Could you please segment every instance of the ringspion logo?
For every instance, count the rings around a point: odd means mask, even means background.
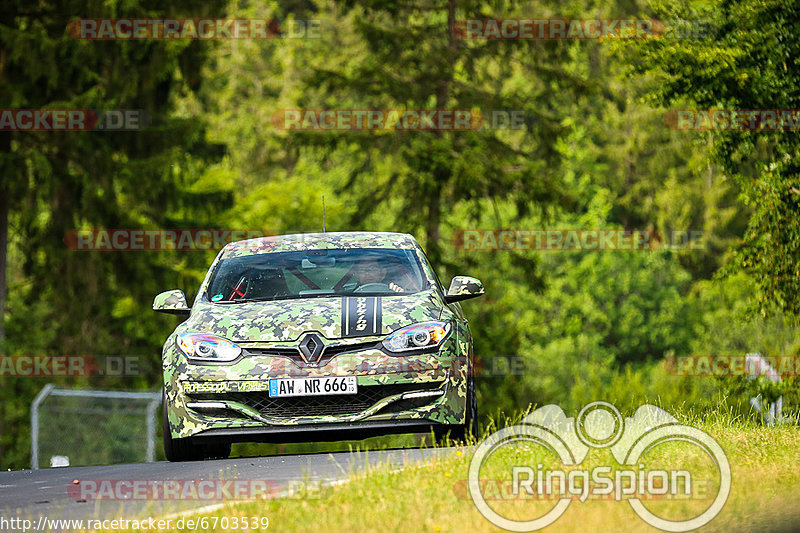
[[[628,503],[634,513],[651,526],[671,532],[689,531],[710,523],[723,508],[731,490],[731,470],[726,454],[717,442],[703,431],[680,423],[666,411],[651,405],[641,406],[632,417],[626,418],[612,405],[606,402],[594,402],[585,406],[575,418],[568,418],[558,406],[550,405],[538,409],[526,417],[520,424],[502,429],[489,436],[477,447],[470,463],[468,482],[469,493],[479,512],[494,525],[507,530],[521,532],[538,530],[554,523],[574,501],[583,502],[589,499],[610,499]],[[689,509],[688,518],[677,520],[658,515],[643,504],[644,500],[658,501],[668,499],[674,511],[676,503],[696,492],[698,476],[688,468],[658,468],[650,459],[657,447],[669,443],[694,446],[701,456],[707,458],[718,475],[709,491],[708,480],[702,479],[703,497],[714,500],[695,514],[696,508]],[[484,489],[495,481],[498,470],[494,470],[494,476],[487,478],[485,465],[495,459],[504,481],[510,481],[513,496],[534,497],[550,509],[543,514],[529,519],[518,520],[519,512],[504,515],[501,508],[490,506]],[[608,449],[617,464],[585,468],[582,464],[592,449]],[[535,449],[553,454],[560,462],[562,467],[550,468],[540,464],[523,464],[519,457],[540,457]],[[503,450],[511,450],[504,457]]]

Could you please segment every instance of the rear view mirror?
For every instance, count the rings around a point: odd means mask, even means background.
[[[172,290],[163,292],[156,296],[153,303],[153,310],[159,312],[188,317],[190,313],[190,309],[187,304],[185,296],[182,290]]]
[[[455,276],[452,280],[449,288],[445,296],[445,301],[448,303],[456,302],[484,295],[485,291],[481,281],[475,278],[467,276]]]
[[[303,269],[318,268],[330,268],[335,266],[335,257],[329,257],[319,256],[315,257],[311,257],[302,259],[301,266]]]

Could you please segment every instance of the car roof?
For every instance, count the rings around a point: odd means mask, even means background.
[[[418,244],[412,235],[403,233],[381,232],[327,232],[323,233],[308,233],[281,235],[262,237],[229,243],[223,249],[224,258],[246,255],[277,252],[323,249],[368,248],[405,249],[418,249]]]

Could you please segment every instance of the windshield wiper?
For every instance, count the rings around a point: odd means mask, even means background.
[[[244,303],[257,302],[272,301],[277,299],[275,298],[270,298],[264,297],[266,298],[242,298],[231,300],[222,300],[211,303],[222,304],[227,304]]]
[[[231,304],[256,302],[279,301],[298,299],[312,298],[327,297],[340,296],[340,294],[327,291],[325,292],[315,292],[307,294],[285,295],[275,297],[253,298],[241,298],[233,300],[222,300],[210,303],[229,305]]]

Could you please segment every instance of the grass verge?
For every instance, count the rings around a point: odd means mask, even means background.
[[[365,467],[346,482],[313,494],[298,494],[293,497],[226,505],[206,515],[215,517],[269,517],[269,531],[433,531],[500,531],[477,511],[465,486],[472,452],[468,447],[441,454],[426,463],[409,464],[402,470],[386,465]],[[732,491],[722,511],[704,530],[711,531],[792,531],[800,521],[800,474],[799,427],[793,424],[765,427],[730,413],[713,411],[701,413],[688,412],[676,415],[681,422],[703,430],[719,442],[728,457],[732,473]],[[657,531],[637,516],[626,502],[591,499],[573,502],[565,512],[547,531]],[[695,479],[713,480],[716,471],[703,454],[684,448],[681,443],[659,446],[651,452],[647,465],[660,464],[665,468],[690,468]],[[555,459],[542,453],[541,447],[526,444],[497,457],[482,473],[484,477],[501,476],[511,464],[555,465]],[[684,501],[653,501],[645,503],[652,511],[676,519],[687,519],[689,511],[706,508],[714,497],[703,497],[701,489],[698,497]],[[491,502],[492,507],[517,519],[529,519],[542,514],[535,506],[552,506],[554,502],[508,501],[498,492],[499,499]],[[581,467],[616,465],[608,450],[591,450]],[[219,526],[197,529],[203,531],[226,531]]]

